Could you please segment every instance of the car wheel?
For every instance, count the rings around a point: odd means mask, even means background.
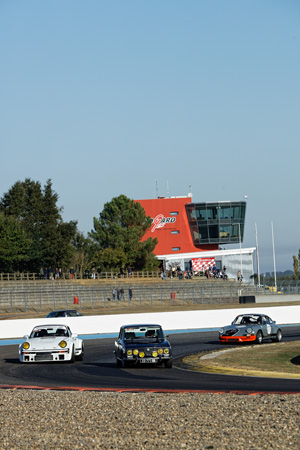
[[[83,361],[84,355],[84,347],[82,344],[82,349],[81,354],[76,357],[77,360],[79,361]]]
[[[116,365],[118,368],[122,367],[122,361],[116,357]]]
[[[166,361],[165,360],[164,364],[166,368],[172,368],[172,360],[170,359]]]
[[[276,334],[276,337],[274,339],[275,342],[280,342],[282,339],[282,334],[281,330],[278,330]]]
[[[74,346],[72,347],[71,360],[70,358],[70,363],[74,363],[75,361],[75,357]]]
[[[256,335],[256,342],[257,344],[261,344],[263,340],[263,336],[261,331],[259,330]]]

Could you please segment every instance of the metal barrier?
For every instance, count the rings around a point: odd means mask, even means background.
[[[64,286],[55,286],[55,283],[43,286],[13,287],[0,287],[0,310],[27,312],[31,310],[38,311],[64,309],[97,309],[132,308],[180,305],[238,303],[239,290],[232,283],[213,283],[209,285],[203,285],[193,282],[184,284],[179,282],[166,283],[151,285],[118,284],[113,285],[109,284],[93,287],[68,284]]]
[[[94,278],[98,280],[103,280],[119,278],[154,278],[158,279],[162,276],[160,271],[147,271],[131,272],[129,275],[127,271],[122,275],[116,271],[110,271],[108,272],[101,272],[100,274],[96,272]],[[31,273],[15,272],[13,273],[0,273],[0,281],[35,281],[45,279],[45,276],[40,276],[39,273]],[[56,279],[66,280],[77,279],[75,280],[94,279],[91,273],[87,276],[85,273],[77,272],[74,273],[72,277],[68,271],[66,271],[61,273],[61,275]],[[52,273],[51,278],[47,275],[46,279],[55,280],[55,273]],[[201,275],[197,275],[198,277]]]

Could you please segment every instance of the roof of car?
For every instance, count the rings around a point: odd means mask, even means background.
[[[33,327],[34,329],[37,328],[42,328],[57,327],[57,328],[62,327],[68,328],[68,326],[64,324],[40,324],[42,325],[38,325]]]
[[[266,316],[265,314],[257,313],[246,313],[244,314],[239,314],[239,316],[255,316],[253,315],[258,316]]]
[[[145,327],[160,327],[161,329],[161,325],[157,324],[127,324],[129,325],[124,325],[120,328],[135,328],[140,327],[138,328]]]

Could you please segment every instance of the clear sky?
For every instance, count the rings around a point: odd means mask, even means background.
[[[257,227],[261,271],[273,271],[271,224],[273,220],[277,270],[292,269],[292,256],[297,254],[300,247],[300,182],[300,0],[109,0],[0,0],[0,197],[15,183],[28,177],[43,184],[50,178],[59,197],[59,205],[64,207],[63,220],[78,220],[78,229],[86,233],[93,228],[93,216],[98,217],[105,203],[122,193],[133,199],[153,198],[156,194],[156,180],[159,195],[186,195],[191,185],[194,202],[241,200],[248,195],[244,247],[255,247],[255,222]]]

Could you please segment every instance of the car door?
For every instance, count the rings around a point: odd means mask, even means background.
[[[269,323],[270,327],[270,335],[276,335],[278,327],[276,324],[270,317],[266,316],[265,316],[268,323]]]
[[[263,316],[262,319],[262,328],[263,336],[266,337],[270,336],[272,333],[272,328],[269,319],[269,317],[265,316]]]

